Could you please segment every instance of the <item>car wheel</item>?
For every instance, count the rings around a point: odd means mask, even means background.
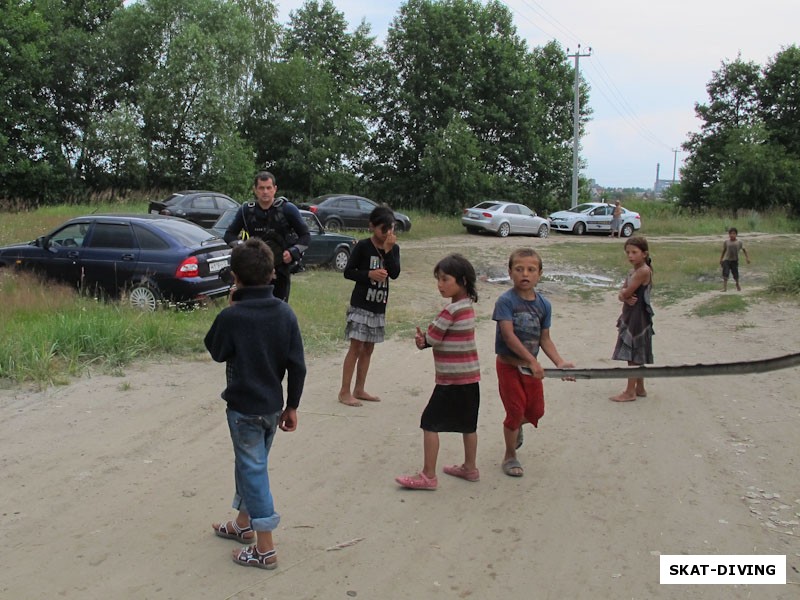
[[[326,230],[332,232],[337,232],[342,230],[343,226],[341,221],[337,218],[329,218],[324,224]]]
[[[335,271],[339,272],[343,272],[346,266],[349,259],[350,254],[348,250],[344,249],[338,249],[335,254],[331,262],[332,267]]]
[[[549,228],[546,224],[542,224],[539,229],[537,234],[539,238],[547,238],[549,234]]]
[[[623,237],[629,237],[633,234],[634,230],[634,226],[630,223],[626,223],[622,228],[621,232]]]
[[[155,287],[150,284],[144,282],[135,284],[129,288],[127,295],[129,304],[132,308],[154,312],[162,300],[161,294]]]
[[[398,220],[399,221],[395,221],[395,232],[400,233],[405,232],[405,226],[403,222]]]
[[[500,226],[497,232],[497,235],[502,238],[508,237],[511,231],[510,225],[509,224],[504,222]]]
[[[584,235],[586,231],[586,227],[585,223],[581,222],[579,222],[574,226],[573,231],[576,235]]]

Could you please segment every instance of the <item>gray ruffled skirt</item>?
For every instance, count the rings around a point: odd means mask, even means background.
[[[349,306],[347,311],[345,333],[345,339],[353,339],[364,342],[379,343],[384,342],[385,328],[385,314],[381,313],[376,313],[360,308]]]

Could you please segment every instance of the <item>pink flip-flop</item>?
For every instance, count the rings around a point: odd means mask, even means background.
[[[471,482],[475,482],[479,481],[479,471],[477,468],[470,470],[465,469],[464,464],[460,465],[450,465],[443,468],[444,473],[456,477],[464,479]]]
[[[429,478],[420,472],[419,474],[411,476],[399,476],[395,478],[395,481],[402,486],[409,489],[432,490],[436,490],[438,485],[437,477]]]

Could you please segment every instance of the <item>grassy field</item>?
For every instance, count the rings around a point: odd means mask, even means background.
[[[34,278],[0,271],[0,340],[0,384],[13,385],[28,381],[40,385],[62,384],[91,370],[122,374],[123,367],[135,360],[173,356],[189,358],[204,356],[203,337],[224,301],[194,310],[142,313],[118,304],[101,302],[82,296],[69,288],[40,283]],[[742,268],[745,286],[763,286],[767,293],[797,298],[800,294],[800,238],[791,234],[800,231],[798,223],[780,214],[738,216],[714,215],[703,217],[681,215],[665,204],[645,203],[628,207],[642,212],[645,235],[673,236],[677,239],[662,238],[652,247],[656,302],[666,304],[719,287],[718,260],[725,229],[734,224],[745,237],[754,263]],[[292,305],[302,324],[305,344],[310,355],[343,347],[343,318],[353,285],[339,274],[319,268],[300,275],[292,290]],[[71,217],[92,212],[146,212],[146,202],[123,204],[105,202],[91,205],[51,207],[29,212],[5,213],[0,220],[0,245],[34,239]],[[558,246],[558,262],[580,272],[605,274],[620,279],[629,268],[618,245],[597,244],[587,253],[585,244],[566,240]],[[462,242],[464,233],[458,216],[442,217],[411,211],[412,231],[400,235],[401,242],[453,235]],[[389,334],[429,318],[429,311],[398,299],[388,330]],[[748,299],[732,294],[697,308],[699,315],[745,310]],[[574,292],[580,299],[600,292],[575,287]],[[713,236],[698,242],[690,239],[697,236]],[[366,236],[366,232],[351,232],[357,238]]]

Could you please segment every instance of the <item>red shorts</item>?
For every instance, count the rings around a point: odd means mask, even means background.
[[[517,430],[525,420],[537,428],[539,419],[544,415],[544,400],[542,380],[529,375],[522,374],[516,367],[502,362],[498,359],[496,365],[500,397],[506,410],[506,417],[503,424],[508,430]]]

